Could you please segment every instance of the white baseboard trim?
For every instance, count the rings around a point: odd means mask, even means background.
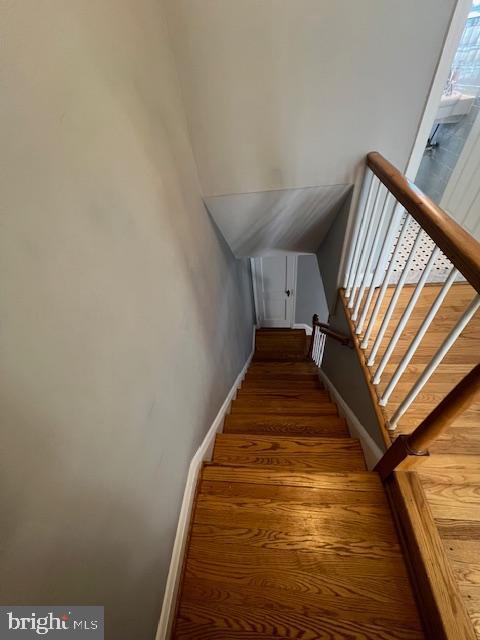
[[[333,399],[336,403],[339,409],[340,414],[345,418],[351,436],[359,439],[362,447],[368,469],[371,470],[383,455],[383,452],[370,435],[341,395],[337,389],[322,369],[318,369],[319,375],[321,380],[330,393]]]
[[[211,459],[216,434],[222,430],[224,419],[249,366],[255,350],[255,327],[254,327],[252,343],[252,350],[242,370],[237,377],[219,411],[200,446],[192,458],[189,468],[176,532],[166,584],[163,603],[155,640],[166,640],[170,635],[172,627],[184,556],[197,483],[203,462]]]
[[[312,327],[306,324],[302,323],[296,323],[294,324],[293,325],[293,329],[303,329],[305,330],[307,335],[311,335],[312,333]]]

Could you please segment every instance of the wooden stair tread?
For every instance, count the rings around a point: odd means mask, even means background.
[[[231,482],[227,480],[210,480],[203,477],[200,484],[200,490],[202,494],[207,495],[228,497],[233,499],[248,496],[261,500],[279,500],[306,505],[318,506],[339,505],[387,504],[382,486],[377,484],[367,485],[367,490],[359,481],[357,489],[349,490],[341,482],[333,483],[329,480],[320,486],[310,482],[305,487],[301,484],[297,485],[255,482]]]
[[[349,437],[347,426],[318,377],[316,365],[304,359],[308,341],[303,330],[257,330],[255,356],[225,420],[223,432],[217,435],[211,462],[205,463],[199,478],[173,638],[208,640],[303,638],[382,640],[420,640],[424,638],[406,567],[383,486],[377,474],[366,471],[360,442]]]
[[[201,570],[205,563],[199,555],[193,563],[186,581],[186,590],[189,594],[188,599],[197,599],[198,592],[196,585],[201,583],[201,592],[204,596],[209,591],[213,598],[232,603],[254,606],[253,597],[261,607],[274,610],[279,607],[289,609],[292,604],[296,606],[303,604],[314,607],[318,607],[319,591],[322,587],[321,581],[314,583],[310,591],[303,592],[283,586],[284,582],[283,578],[287,572],[298,570],[298,559],[296,553],[291,563],[283,563],[279,566],[277,556],[275,566],[272,562],[266,565],[274,571],[274,576],[279,578],[279,585],[270,584],[263,593],[259,593],[257,589],[246,581],[242,584],[235,585],[235,591],[228,589],[229,580],[222,580],[222,576],[218,576],[215,587],[221,590],[223,597],[219,598],[209,581],[201,577]],[[367,596],[370,592],[375,596],[375,589],[366,589],[367,593],[361,593],[359,589],[348,598],[339,598],[335,594],[321,593],[322,608],[332,611],[340,609],[342,616],[351,613],[378,613],[379,605],[389,601],[393,606],[396,602],[394,590],[388,585],[384,575],[379,574],[375,571],[379,563],[369,563],[373,571],[371,575],[377,577],[380,583],[384,585],[386,597],[382,599]],[[321,574],[323,566],[321,562],[307,562],[311,559],[305,554],[303,566],[313,573]],[[346,563],[352,567],[352,582],[358,589],[358,577],[361,571],[365,572],[365,566],[354,562]],[[258,572],[259,561],[264,561],[267,553],[259,553],[253,571],[253,575]],[[404,577],[398,576],[400,594],[406,591]],[[240,555],[242,551],[232,547],[230,557],[236,552]],[[342,580],[340,576],[336,583],[341,591]],[[209,597],[201,599],[209,601]],[[284,556],[288,556],[287,550]],[[337,558],[334,562],[339,563]]]
[[[180,607],[177,630],[174,638],[220,640],[253,637],[258,640],[272,640],[272,638],[358,638],[400,640],[412,640],[424,637],[419,627],[410,621],[403,627],[393,615],[383,617],[373,614],[366,616],[364,622],[348,620],[347,616],[339,620],[338,613],[325,614],[319,613],[317,608],[308,609],[303,606],[298,608],[296,612],[279,610],[257,609],[251,606],[236,607],[229,603],[211,603],[207,606],[203,600],[198,603],[187,602]],[[312,630],[315,626],[321,635],[312,635]]]
[[[239,413],[226,415],[224,426],[224,433],[265,434],[271,434],[301,436],[307,436],[350,437],[344,418],[335,415],[319,416],[300,416],[280,414],[270,414]]]
[[[252,469],[231,469],[207,465],[204,469],[194,516],[175,638],[307,637],[419,639],[424,637],[411,591],[409,581],[383,489],[377,476],[368,472],[348,474],[304,474],[299,487],[284,483],[285,476],[292,478],[292,473],[254,469],[258,484],[252,483],[252,475],[238,479]],[[206,479],[210,474],[220,470],[225,474],[222,478]],[[273,477],[278,484],[268,484]]]
[[[296,437],[263,435],[219,434],[216,439],[213,457],[213,462],[217,464],[256,465],[272,465],[280,467],[289,467],[306,468],[327,471],[361,471],[365,469],[365,463],[359,442],[349,438],[340,438]]]
[[[288,470],[263,467],[250,467],[230,465],[228,466],[205,463],[202,472],[202,480],[255,484],[267,484],[324,488],[348,491],[380,491],[383,495],[383,488],[378,475],[366,471],[351,473],[331,472],[327,473],[308,470]]]
[[[294,398],[251,397],[245,397],[239,396],[232,406],[231,411],[232,414],[239,413],[286,413],[292,415],[337,415],[337,409],[336,405],[321,398],[317,400],[313,400],[299,401]]]

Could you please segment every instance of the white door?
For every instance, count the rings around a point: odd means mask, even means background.
[[[295,302],[296,270],[296,255],[276,255],[254,259],[253,277],[256,302],[257,320],[262,327],[292,327],[294,322]]]

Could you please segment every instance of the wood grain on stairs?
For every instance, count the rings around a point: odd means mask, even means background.
[[[304,360],[307,341],[303,332],[257,331],[257,354],[215,444],[212,462],[204,465],[198,488],[173,634],[175,639],[214,640],[293,638],[307,640],[409,640],[425,638],[387,500],[378,474],[367,472],[359,443],[349,437],[345,422],[317,378],[313,364]]]
[[[226,416],[224,427],[224,433],[257,434],[270,434],[300,436],[313,435],[311,436],[345,437],[349,436],[344,418],[336,415],[318,416],[306,416],[298,415],[250,413],[251,414],[230,414]]]
[[[220,464],[249,465],[273,465],[277,467],[290,467],[305,468],[321,471],[365,471],[365,464],[359,441],[348,438],[300,437],[271,435],[219,434],[216,439],[213,457],[213,462]]]
[[[319,389],[307,389],[309,390],[295,388],[285,389],[279,389],[275,388],[271,389],[252,389],[247,387],[240,389],[237,395],[237,399],[254,400],[260,396],[261,396],[260,401],[269,397],[273,397],[276,399],[294,399],[297,403],[308,402],[318,403],[320,400],[329,404],[330,400],[329,394],[325,390]]]
[[[231,413],[274,413],[294,415],[337,415],[337,408],[335,404],[327,401],[321,396],[316,400],[312,400],[298,401],[294,398],[270,397],[247,397],[239,396],[232,406]]]

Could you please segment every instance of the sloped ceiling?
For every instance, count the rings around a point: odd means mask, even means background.
[[[277,190],[209,197],[203,199],[211,215],[236,257],[251,257],[269,255],[277,253],[314,253],[318,248],[346,197],[351,187],[343,184],[339,185]]]

